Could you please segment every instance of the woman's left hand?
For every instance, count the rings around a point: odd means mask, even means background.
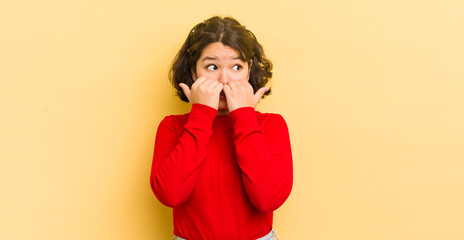
[[[253,88],[248,81],[244,80],[240,80],[238,81],[231,81],[226,85],[224,85],[223,89],[227,99],[228,111],[231,112],[239,108],[244,107],[251,107],[255,108],[257,104],[266,91],[270,89],[267,87],[263,87],[258,90],[254,95],[253,92]]]

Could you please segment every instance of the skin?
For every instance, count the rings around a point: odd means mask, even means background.
[[[255,108],[264,93],[270,89],[267,87],[260,88],[254,95],[253,89],[248,81],[250,70],[248,64],[240,59],[240,54],[234,49],[219,42],[215,42],[206,46],[196,64],[196,74],[192,75],[194,82],[191,89],[184,83],[179,84],[186,96],[192,104],[197,103],[206,105],[219,110],[219,114],[226,114],[242,107],[251,107]]]

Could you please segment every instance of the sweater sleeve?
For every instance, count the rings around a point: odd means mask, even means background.
[[[234,130],[234,141],[236,154],[238,163],[242,171],[242,177],[247,195],[254,206],[259,210],[263,212],[267,212],[275,210],[282,205],[289,195],[291,191],[293,182],[293,170],[292,157],[288,129],[285,121],[281,115],[275,114],[271,114],[265,123],[260,126],[257,119],[254,109],[250,107],[244,107],[232,111],[229,115],[232,119]]]
[[[199,172],[199,168],[207,154],[209,141],[212,135],[212,123],[217,113],[216,109],[200,104],[193,104],[192,108],[180,137],[178,135],[177,126],[172,116],[165,117],[161,122],[158,128],[156,136],[155,143],[152,167],[150,177],[150,182],[153,192],[160,202],[170,207],[175,207],[187,201],[195,185]]]

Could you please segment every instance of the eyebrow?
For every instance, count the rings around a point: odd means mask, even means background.
[[[203,62],[207,60],[217,60],[217,58],[215,57],[210,57],[209,56],[205,57],[202,61]]]
[[[203,62],[207,60],[218,60],[218,58],[216,57],[212,57],[208,56],[206,57],[201,61]],[[233,58],[231,59],[234,60],[238,60],[236,59],[240,60],[242,59],[238,56]]]

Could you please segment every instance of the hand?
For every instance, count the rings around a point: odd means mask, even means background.
[[[192,104],[197,103],[209,106],[218,110],[220,92],[221,92],[223,88],[223,84],[222,84],[217,81],[211,80],[204,77],[200,77],[193,83],[191,89],[187,85],[183,83],[179,84],[183,91],[186,96]]]
[[[226,96],[229,113],[239,108],[244,107],[251,107],[255,108],[261,98],[264,94],[264,93],[270,89],[267,87],[260,88],[254,95],[253,92],[253,88],[248,81],[242,80],[238,81],[231,81],[226,85],[224,85],[223,89]]]

